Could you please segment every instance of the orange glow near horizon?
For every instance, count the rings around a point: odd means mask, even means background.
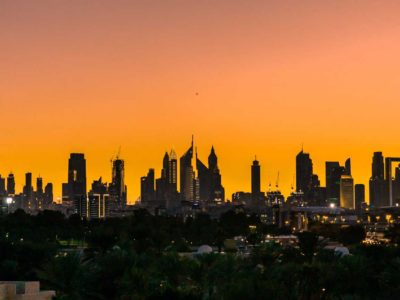
[[[25,172],[32,171],[34,178],[41,174],[45,182],[54,182],[55,197],[61,196],[61,183],[67,181],[67,162],[70,152],[84,152],[87,160],[88,190],[92,180],[102,176],[104,181],[110,182],[111,172],[110,158],[122,147],[121,157],[126,161],[126,179],[129,201],[134,202],[139,196],[140,177],[153,167],[159,177],[164,152],[174,147],[179,158],[189,146],[192,133],[197,145],[200,159],[206,162],[211,146],[215,147],[228,199],[234,191],[250,191],[250,167],[255,154],[261,162],[262,190],[267,190],[269,182],[274,185],[279,170],[281,190],[288,196],[295,171],[295,157],[304,143],[304,150],[310,154],[321,183],[325,185],[325,161],[336,160],[343,164],[346,157],[351,157],[354,182],[368,185],[373,151],[383,151],[384,156],[399,156],[400,102],[400,3],[396,1],[267,1],[222,0],[218,1],[174,0],[131,1],[125,0],[40,0],[36,1],[2,0],[0,6],[0,113],[2,124],[2,137],[0,143],[0,174],[4,177],[11,171],[15,173],[18,192],[22,190]]]

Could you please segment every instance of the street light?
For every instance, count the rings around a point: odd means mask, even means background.
[[[6,199],[7,209],[7,213],[10,213],[10,205],[12,204],[13,200],[13,198],[11,197],[7,197]]]

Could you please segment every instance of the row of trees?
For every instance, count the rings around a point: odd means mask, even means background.
[[[299,246],[286,248],[274,243],[260,243],[262,234],[281,233],[286,230],[262,224],[256,216],[247,216],[242,213],[228,212],[215,221],[205,214],[185,221],[177,217],[157,217],[149,215],[146,211],[136,211],[132,217],[87,222],[75,216],[67,218],[56,212],[46,211],[36,216],[27,215],[21,211],[0,218],[0,280],[40,280],[44,288],[57,290],[57,299],[302,299],[400,299],[400,251],[397,246],[366,246],[359,243],[365,234],[361,226],[343,228],[313,224],[311,231],[299,234]],[[190,247],[207,243],[223,250],[223,241],[237,235],[245,236],[256,246],[249,257],[230,253],[223,254],[215,253],[188,258],[178,252],[190,251]],[[321,233],[341,240],[350,245],[352,256],[340,257],[331,251],[324,250],[317,236]],[[389,233],[396,240],[396,228]]]

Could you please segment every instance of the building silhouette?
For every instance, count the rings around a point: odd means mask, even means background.
[[[0,175],[0,197],[4,197],[7,196],[6,183],[6,179],[4,178]]]
[[[147,176],[145,176],[141,177],[141,202],[145,204],[151,203],[154,202],[155,198],[155,187],[154,189],[155,180],[154,169],[149,169]]]
[[[7,192],[8,196],[14,196],[16,194],[15,191],[15,178],[13,173],[10,173],[7,178]]]
[[[389,205],[388,200],[388,186],[387,182],[384,177],[385,172],[384,167],[384,158],[382,152],[374,152],[372,162],[372,175],[369,182],[369,189],[370,207],[380,207]]]
[[[32,210],[36,208],[34,204],[33,194],[32,177],[32,173],[29,172],[25,174],[25,184],[23,188],[23,207],[29,210]]]
[[[52,205],[53,201],[53,184],[51,183],[47,183],[44,190],[44,206],[47,208]]]
[[[71,204],[78,199],[86,199],[87,192],[86,177],[86,160],[83,153],[71,153],[68,163],[68,182],[63,185],[63,202],[67,204]]]
[[[362,204],[365,203],[365,185],[363,184],[356,184],[355,187],[355,208],[358,213],[360,213],[362,209]]]
[[[340,183],[342,175],[346,175],[351,176],[351,166],[350,159],[346,159],[345,166],[341,166],[338,161],[332,162],[330,161],[326,162],[326,197],[328,203],[332,203],[339,206],[340,204]]]
[[[36,190],[34,194],[35,196],[35,205],[37,208],[37,209],[41,210],[45,208],[44,205],[44,195],[43,184],[43,180],[39,175],[36,180]]]
[[[87,201],[86,206],[86,218],[91,219],[103,219],[109,216],[110,206],[110,202],[109,200],[110,196],[108,190],[107,184],[102,182],[102,176],[98,180],[94,180],[92,184],[91,189],[88,194],[86,201]]]
[[[200,201],[204,202],[208,202],[210,200],[211,192],[211,178],[209,168],[198,158],[197,151],[196,152],[196,165],[198,174],[199,184],[199,195]]]
[[[170,152],[169,157],[169,169],[168,176],[169,180],[168,181],[171,186],[172,191],[175,193],[177,193],[177,180],[178,176],[177,171],[177,156],[173,148]]]
[[[297,155],[296,158],[296,191],[305,193],[304,194],[304,195],[308,195],[311,189],[313,172],[313,164],[311,159],[309,153],[304,153],[302,149]]]
[[[251,192],[253,205],[258,205],[261,199],[261,171],[259,161],[255,158],[251,167]]]
[[[355,208],[354,201],[354,183],[353,178],[349,175],[342,175],[340,179],[340,206],[344,208],[350,209],[354,209]]]
[[[112,161],[112,178],[111,182],[109,186],[109,193],[110,197],[115,204],[117,208],[122,208],[126,207],[127,201],[127,187],[125,184],[125,165],[124,161],[118,157]]]
[[[198,198],[196,194],[197,188],[197,184],[194,170],[192,162],[193,158],[193,150],[194,147],[193,136],[190,148],[186,151],[180,159],[180,190],[181,200],[193,202]]]
[[[196,164],[198,173],[199,185],[199,190],[200,200],[208,203],[209,204],[222,204],[225,200],[225,191],[221,181],[221,176],[220,171],[218,165],[218,158],[216,154],[213,145],[210,152],[208,159],[208,167],[199,159],[196,152]]]

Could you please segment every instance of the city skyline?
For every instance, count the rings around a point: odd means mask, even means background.
[[[311,159],[311,171],[308,171],[309,175],[306,175],[311,184],[313,176],[317,176],[318,186],[326,187],[326,176],[328,176],[328,166],[334,165],[335,167],[340,168],[338,176],[342,175],[350,174],[354,181],[353,186],[361,184],[365,186],[365,198],[368,204],[370,201],[369,197],[370,183],[370,179],[375,177],[374,173],[376,168],[373,164],[375,159],[376,154],[383,154],[383,159],[388,158],[393,159],[385,153],[375,151],[370,155],[369,170],[369,176],[366,182],[358,180],[353,174],[356,173],[356,169],[353,164],[353,159],[350,157],[346,157],[342,167],[340,161],[334,160],[326,160],[322,162],[323,166],[323,170],[321,172],[315,171],[314,165],[321,165],[315,162],[313,154],[305,150],[303,144],[302,147],[293,159],[293,166],[294,172],[289,186],[282,186],[281,175],[282,171],[280,170],[274,179],[272,171],[267,172],[258,156],[250,160],[252,162],[247,165],[247,185],[242,188],[233,185],[226,193],[226,200],[232,200],[231,196],[233,193],[241,191],[248,192],[252,192],[252,173],[251,168],[256,160],[261,168],[261,174],[260,178],[261,184],[260,190],[263,192],[278,190],[276,184],[280,185],[278,189],[286,197],[290,196],[291,192],[301,190],[301,186],[304,186],[304,181],[298,185],[296,169],[298,165],[300,167],[298,175],[304,177],[303,173],[299,164],[302,164],[302,160],[297,160],[300,155],[307,157],[307,161]],[[91,182],[95,182],[100,176],[104,183],[108,183],[111,187],[113,173],[116,161],[121,162],[123,167],[126,162],[125,158],[120,156],[120,149],[117,154],[112,157],[111,161],[108,161],[108,167],[110,168],[107,173],[111,174],[110,176],[103,174],[97,174],[90,178],[90,175],[86,176],[86,173],[91,174],[90,167],[86,167],[87,161],[87,155],[84,153],[72,153],[68,154],[72,157],[81,157],[83,154],[83,158],[85,166],[84,175],[86,179],[86,188],[89,190]],[[165,161],[163,161],[160,158],[153,161],[161,161],[148,167],[136,180],[139,192],[133,196],[128,194],[128,204],[134,204],[140,197],[140,180],[149,170],[153,170],[154,174],[154,190],[156,187],[156,178],[164,176],[163,174],[165,165]],[[188,151],[192,151],[191,157],[192,165],[195,166],[197,161],[197,167],[193,170],[195,173],[193,179],[197,178],[199,163],[202,165],[201,161],[197,157],[201,157],[198,153],[198,144],[193,143],[193,139],[189,148],[184,153],[180,154],[175,152],[175,148],[169,151],[164,152],[164,160],[166,156],[171,155],[176,156],[176,155],[184,157]],[[37,174],[29,170],[23,173],[21,182],[18,182],[19,177],[13,172],[15,184],[15,190],[16,194],[23,192],[28,175],[29,176],[31,184],[37,179],[41,181],[43,177],[41,173]],[[50,177],[44,177],[45,181],[51,183],[54,187],[54,200],[57,202],[61,202],[63,193],[61,186],[66,183],[61,183],[59,188],[57,186],[57,182]],[[67,162],[64,172],[67,180],[73,176]],[[223,176],[222,183],[225,187],[225,181],[229,182],[229,174],[227,175],[222,169]],[[392,174],[393,178],[397,174],[395,168],[398,166],[395,160],[392,169]],[[125,182],[130,182],[126,174],[130,173],[129,171],[122,169],[123,171]],[[10,172],[4,172],[0,175],[6,180]],[[223,159],[219,154],[217,149],[216,151],[218,154],[218,166]],[[181,176],[177,176],[177,186],[180,186]],[[214,153],[215,145],[211,145],[211,153]],[[272,174],[271,178],[266,178],[265,173]],[[337,192],[337,199],[339,194],[339,186],[337,186]],[[331,197],[329,195],[325,195],[327,200]],[[178,170],[180,167],[180,163],[178,158]],[[381,173],[386,169],[385,167],[380,171]],[[57,194],[58,189],[60,191],[60,195]],[[382,189],[386,191],[387,187]],[[132,191],[132,187],[128,190]]]
[[[139,179],[151,167],[161,170],[161,158],[166,149],[175,148],[179,157],[187,148],[187,139],[194,133],[198,142],[199,157],[205,157],[213,144],[217,150],[227,197],[237,190],[250,191],[249,167],[256,154],[262,168],[261,186],[264,191],[280,175],[280,187],[285,194],[289,194],[295,172],[294,157],[302,146],[313,158],[314,170],[324,186],[325,161],[342,161],[352,156],[354,182],[368,185],[372,152],[382,151],[385,156],[396,156],[400,151],[397,140],[398,124],[400,26],[398,1],[385,1],[384,5],[372,0],[359,2],[283,1],[219,1],[215,3],[190,0],[184,2],[176,0],[148,2],[119,0],[113,1],[17,1],[3,0],[0,5],[0,36],[2,69],[0,73],[0,116],[3,123],[3,137],[0,143],[0,174],[5,177],[12,170],[16,177],[17,190],[22,190],[25,172],[53,181],[55,197],[61,197],[61,183],[67,181],[65,159],[71,152],[86,153],[88,183],[102,175],[105,181],[110,182],[110,159],[121,145],[126,165],[126,183],[131,204],[140,193]]]

